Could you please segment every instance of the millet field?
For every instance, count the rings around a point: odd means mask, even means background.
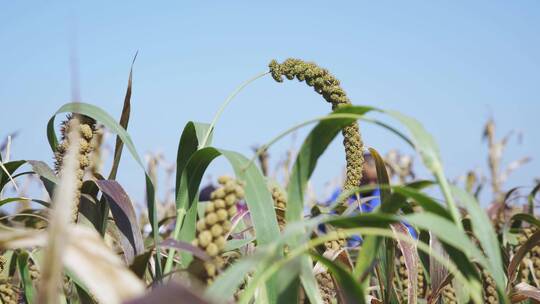
[[[364,1],[269,1],[14,0],[0,2],[0,304],[540,304],[540,0]]]
[[[290,58],[280,62],[272,59],[266,71],[245,82],[227,98],[210,123],[187,121],[179,139],[176,161],[170,169],[172,196],[166,205],[157,201],[155,171],[159,158],[142,160],[129,133],[132,87],[131,72],[121,115],[113,115],[92,104],[73,102],[52,110],[46,131],[54,166],[47,160],[24,160],[10,154],[11,136],[1,146],[0,204],[13,206],[0,219],[0,300],[5,303],[373,303],[540,303],[540,221],[536,214],[540,185],[509,188],[502,185],[510,173],[528,162],[528,158],[517,160],[504,169],[500,159],[509,138],[498,138],[493,119],[486,122],[483,135],[488,151],[489,176],[483,177],[470,170],[461,180],[448,180],[440,158],[437,142],[420,122],[404,113],[351,102],[335,75],[313,62]],[[265,77],[275,80],[275,89],[290,85],[302,85],[329,104],[330,113],[288,128],[257,148],[248,156],[213,146],[212,141],[220,116],[229,106],[234,107],[234,97],[256,80]],[[346,168],[333,196],[324,201],[311,198],[308,185],[320,157],[333,140],[343,141],[343,157],[334,161]],[[393,150],[382,156],[362,135],[362,125],[373,124],[412,147],[431,178],[416,179],[411,157]],[[145,189],[146,210],[137,210],[122,185],[116,179],[121,158],[133,158],[140,167],[140,187]],[[300,128],[310,129],[298,148],[277,170],[285,170],[284,178],[277,180],[268,165],[269,152],[274,144]],[[208,166],[219,156],[231,165],[231,174],[217,177],[207,187],[202,181]],[[44,199],[28,197],[23,186],[27,179],[34,179],[45,194]],[[111,158],[103,155],[103,139],[107,133],[116,139]],[[480,196],[486,183],[491,185],[491,193]],[[103,170],[103,162],[109,162],[111,170]]]

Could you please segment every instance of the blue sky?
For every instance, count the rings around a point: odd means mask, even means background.
[[[98,105],[115,117],[119,117],[132,55],[138,50],[139,55],[135,65],[131,120],[129,130],[140,153],[160,150],[170,160],[174,159],[181,130],[188,120],[209,122],[220,104],[237,85],[254,75],[265,70],[269,60],[293,57],[314,61],[332,71],[341,81],[353,103],[397,110],[417,118],[437,138],[449,177],[456,177],[471,168],[481,167],[486,174],[486,149],[481,140],[482,126],[489,117],[494,116],[502,133],[513,129],[524,132],[523,144],[509,147],[505,162],[524,156],[533,156],[533,161],[513,176],[508,185],[530,185],[540,172],[538,124],[540,109],[540,6],[537,1],[342,1],[273,1],[255,4],[251,1],[182,1],[159,2],[135,1],[49,2],[11,1],[0,8],[0,137],[19,129],[13,148],[14,158],[52,160],[45,136],[46,122],[59,106],[70,101],[70,50],[75,32],[80,72],[80,93],[83,101]],[[278,84],[268,76],[247,87],[225,112],[218,124],[215,136],[215,146],[251,155],[251,145],[265,142],[291,125],[329,112],[329,105],[304,85],[293,82]],[[339,174],[343,165],[341,148],[337,140],[322,159],[314,177],[315,186]],[[142,199],[143,178],[135,163],[125,154],[119,179],[134,198]],[[362,124],[365,143],[385,153],[394,146],[409,152],[401,142],[385,131]],[[292,140],[287,139],[270,150],[275,160],[280,157]],[[223,160],[210,167],[214,174],[230,171]],[[305,136],[305,131],[298,134],[299,140]]]

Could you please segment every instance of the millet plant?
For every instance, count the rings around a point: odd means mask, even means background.
[[[353,104],[336,78],[317,64],[297,59],[288,59],[280,63],[272,59],[268,70],[245,82],[226,99],[211,123],[187,122],[179,139],[172,207],[166,212],[158,212],[163,206],[157,203],[154,173],[147,170],[127,130],[131,106],[132,77],[130,73],[123,110],[118,121],[103,110],[91,104],[76,102],[65,104],[53,114],[47,126],[47,135],[55,165],[53,170],[46,162],[34,160],[9,160],[9,151],[0,156],[0,194],[0,205],[23,204],[29,207],[1,217],[0,229],[0,300],[5,303],[381,303],[538,303],[540,296],[540,221],[535,214],[538,185],[529,190],[525,211],[515,209],[491,220],[470,188],[448,182],[435,140],[416,119],[395,111]],[[252,158],[212,146],[212,137],[220,116],[238,93],[256,79],[270,76],[277,82],[296,79],[310,86],[332,105],[332,112],[289,128],[258,148]],[[346,173],[340,197],[324,205],[307,203],[306,188],[320,157],[339,133],[343,136]],[[365,149],[358,122],[380,126],[412,147],[432,177],[425,180],[411,179],[410,161],[401,167],[383,159],[375,148]],[[314,125],[294,158],[287,180],[281,184],[266,176],[256,162],[280,139],[307,125]],[[116,178],[123,152],[128,152],[141,169],[141,185],[145,187],[147,209],[138,216],[132,201]],[[222,176],[207,198],[200,200],[201,182],[208,167],[216,157],[223,157],[230,163],[235,176]],[[46,199],[31,198],[18,193],[17,182],[29,176],[37,176],[48,195]],[[109,173],[105,174],[99,165],[103,138],[102,127],[117,137]],[[376,164],[377,184],[361,184],[364,165],[364,155],[368,151]],[[377,188],[380,204],[370,212],[359,212],[359,206],[373,199],[366,195]],[[68,112],[67,120],[60,125],[60,142],[55,117]],[[505,200],[501,187],[497,184],[497,201]],[[392,184],[390,173],[399,177],[400,184]]]

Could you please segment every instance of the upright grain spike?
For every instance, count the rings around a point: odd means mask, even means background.
[[[207,282],[211,283],[221,269],[225,266],[225,260],[221,257],[226,241],[225,237],[231,231],[231,220],[237,212],[236,203],[244,197],[244,190],[243,185],[230,177],[226,176],[222,176],[217,180],[221,186],[211,193],[211,200],[207,205],[205,209],[205,216],[196,223],[197,234],[192,244],[206,251],[212,260],[204,263],[207,276]]]
[[[79,202],[81,194],[81,190],[85,170],[90,166],[90,157],[96,143],[94,139],[94,134],[96,130],[96,123],[94,119],[80,114],[69,114],[66,119],[66,120],[61,123],[61,141],[55,153],[55,170],[57,175],[59,175],[63,165],[64,159],[70,143],[67,134],[71,128],[77,128],[79,135],[79,149],[77,157],[78,163],[78,168],[76,174],[77,180],[75,202],[73,205],[72,215],[72,219],[75,223],[78,218],[79,206]]]

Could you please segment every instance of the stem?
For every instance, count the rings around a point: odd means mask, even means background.
[[[225,109],[236,96],[248,85],[258,79],[270,73],[268,70],[267,72],[261,73],[249,79],[243,83],[232,92],[222,104],[219,109],[216,113],[202,141],[199,146],[200,149],[206,146],[211,133],[220,117]]]
[[[183,208],[181,208],[177,210],[177,216],[175,226],[173,233],[173,237],[174,239],[178,239],[178,238],[182,224],[186,214],[186,210]],[[164,270],[164,273],[169,273],[171,270],[173,265],[175,250],[174,248],[170,248],[168,254],[167,259]]]
[[[463,226],[461,220],[461,216],[458,208],[455,202],[451,193],[450,192],[450,188],[447,180],[444,174],[441,169],[435,171],[435,177],[440,186],[442,192],[454,221],[462,230]]]

